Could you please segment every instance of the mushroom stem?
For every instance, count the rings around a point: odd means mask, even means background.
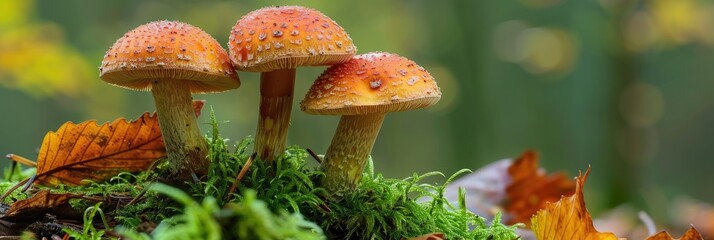
[[[194,111],[191,103],[192,99],[188,85],[184,84],[172,84],[173,79],[159,79],[153,82],[152,89],[159,120],[159,123],[166,148],[169,161],[169,175],[167,178],[172,184],[180,185],[191,179],[191,173],[195,173],[199,178],[207,174],[210,161],[206,156],[207,154],[208,145],[203,135],[201,134],[197,124]]]
[[[256,132],[255,149],[260,159],[267,161],[273,161],[285,150],[288,129],[289,125],[293,99],[294,84],[296,69],[282,69],[269,72],[263,72],[261,75],[261,83],[260,87],[261,97],[259,118]]]
[[[377,136],[385,116],[384,112],[364,115],[348,115],[342,116],[339,123],[334,136],[323,161],[322,166],[325,176],[322,185],[329,191],[333,191],[354,189],[358,185]]]

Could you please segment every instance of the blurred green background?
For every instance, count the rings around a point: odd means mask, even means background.
[[[443,97],[440,103],[429,109],[391,114],[386,119],[373,153],[377,169],[389,177],[405,177],[414,172],[442,171],[448,174],[462,168],[475,169],[495,160],[518,156],[524,149],[537,149],[541,154],[541,164],[550,171],[563,170],[572,176],[592,165],[588,189],[589,207],[598,211],[627,201],[652,211],[661,210],[674,197],[684,195],[714,203],[714,162],[710,158],[714,153],[714,126],[706,123],[714,121],[714,29],[714,2],[701,0],[625,0],[381,1],[377,0],[357,1],[160,1],[0,0],[0,153],[15,153],[33,159],[45,133],[58,128],[65,121],[79,122],[90,119],[108,121],[118,117],[134,118],[155,107],[149,92],[134,92],[107,85],[98,78],[98,67],[105,51],[124,33],[144,23],[161,19],[180,20],[202,28],[225,45],[230,28],[243,15],[262,6],[298,4],[318,9],[338,22],[352,37],[360,53],[375,51],[393,52],[414,60],[431,72],[442,89]],[[243,84],[238,90],[218,94],[200,95],[216,112],[223,136],[236,140],[254,133],[258,107],[258,73],[240,73]],[[324,68],[299,68],[294,113],[288,142],[325,152],[339,117],[311,116],[300,112],[297,105],[311,83]],[[199,121],[209,121],[205,113]]]

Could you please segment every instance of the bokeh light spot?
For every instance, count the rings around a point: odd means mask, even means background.
[[[531,28],[521,32],[518,36],[517,44],[516,48],[520,55],[523,56],[521,63],[524,69],[533,74],[542,74],[569,71],[573,64],[575,52],[574,42],[568,33],[562,30],[542,28]]]

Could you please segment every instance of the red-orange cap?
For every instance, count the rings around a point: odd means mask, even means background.
[[[433,78],[426,70],[410,60],[395,54],[379,52],[357,55],[345,63],[333,65],[324,72],[314,83],[301,103],[301,110],[309,114],[334,115],[356,115],[402,111],[430,106],[438,102],[441,96],[440,90]]]
[[[240,81],[230,61],[227,53],[215,39],[205,32],[198,28],[188,24],[175,21],[157,21],[142,25],[124,35],[106,52],[100,68],[100,75],[101,79],[111,84],[135,90],[150,90],[152,81],[156,79],[174,79],[176,84],[188,84],[193,93],[217,92],[240,87]]]
[[[236,23],[231,32],[228,47],[234,66],[241,71],[266,72],[281,69],[289,69],[301,66],[309,66],[330,65],[346,61],[355,55],[356,48],[348,34],[334,21],[317,10],[298,6],[285,6],[281,7],[267,7],[251,12],[244,16]]]

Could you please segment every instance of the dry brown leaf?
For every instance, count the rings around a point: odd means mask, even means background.
[[[72,199],[81,197],[81,195],[68,193],[60,194],[56,194],[52,193],[48,190],[43,190],[34,194],[32,197],[14,202],[2,218],[4,219],[17,218],[21,217],[24,218],[33,218],[30,216],[35,216],[49,211],[61,209],[61,206],[68,204],[69,200]]]
[[[76,124],[68,122],[63,125],[55,132],[49,132],[44,138],[38,158],[36,183],[53,186],[59,184],[80,185],[83,179],[98,181],[105,180],[123,171],[138,171],[147,169],[156,160],[167,155],[165,149],[156,114],[145,113],[136,120],[129,122],[122,118],[100,125],[94,120]]]
[[[0,236],[19,236],[23,231],[27,231],[29,225],[37,222],[48,221],[45,219],[61,219],[78,220],[82,218],[82,212],[73,209],[69,203],[71,199],[83,197],[81,195],[68,193],[60,194],[56,194],[52,193],[48,190],[43,190],[36,193],[29,198],[14,202],[4,214],[0,216]]]
[[[106,123],[99,125],[93,120],[77,124],[68,121],[56,131],[47,133],[43,141],[37,161],[37,174],[35,182],[41,184],[51,186],[59,184],[80,185],[82,180],[103,181],[123,171],[135,172],[148,169],[155,160],[167,156],[156,114],[144,113],[141,117],[128,123],[124,118],[117,119],[111,123]],[[195,100],[193,104],[194,111],[198,117],[204,104],[204,100]]]
[[[530,217],[538,210],[544,207],[547,201],[555,202],[562,196],[572,195],[575,188],[575,182],[561,173],[546,175],[544,170],[538,167],[538,155],[533,151],[527,151],[517,158],[500,160],[487,165],[450,183],[445,190],[445,197],[454,203],[458,198],[458,189],[463,187],[466,191],[466,205],[469,210],[488,219],[492,219],[497,212],[503,212],[503,221],[509,224],[520,223],[530,224]]]
[[[702,240],[704,239],[700,233],[693,227],[689,227],[691,228],[680,238],[678,240]],[[668,232],[665,231],[661,231],[656,234],[649,237],[645,240],[676,240],[678,239],[673,238]]]
[[[558,202],[552,203],[547,203],[544,209],[538,211],[531,219],[532,225],[532,229],[535,234],[537,239],[544,240],[568,240],[573,239],[596,240],[603,240],[618,239],[613,233],[599,233],[594,227],[591,217],[586,208],[583,193],[583,187],[589,172],[589,168],[584,175],[579,175],[576,180],[576,186],[575,193],[569,197],[562,197]]]
[[[573,195],[575,188],[575,182],[571,179],[567,178],[564,173],[556,173],[548,175],[543,170],[538,168],[538,154],[534,151],[530,150],[523,153],[508,169],[511,180],[506,189],[506,201],[504,205],[507,215],[507,224],[525,223],[529,226],[531,216],[541,209],[544,208],[547,202],[555,202],[563,196]]]
[[[412,238],[407,239],[409,240],[444,240],[445,238],[444,234],[442,233],[431,233]]]

